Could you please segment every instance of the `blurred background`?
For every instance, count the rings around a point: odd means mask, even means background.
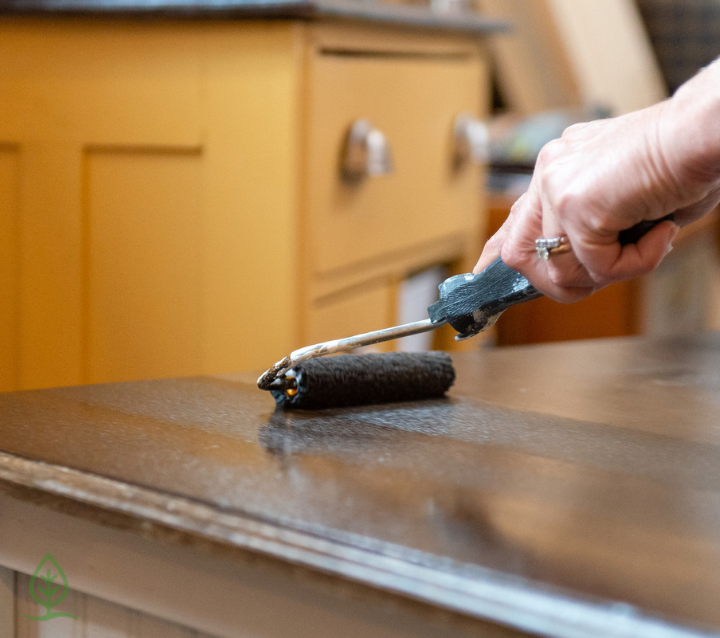
[[[0,1],[0,390],[264,369],[299,346],[424,318],[444,277],[471,270],[487,238],[501,225],[514,201],[527,187],[539,149],[573,123],[623,114],[659,102],[720,53],[720,0],[357,0],[178,2]],[[406,350],[475,348],[616,336],[681,334],[720,328],[720,278],[717,212],[680,233],[675,249],[655,272],[640,280],[617,284],[569,307],[542,299],[510,309],[489,333],[458,345],[450,329],[381,346]]]

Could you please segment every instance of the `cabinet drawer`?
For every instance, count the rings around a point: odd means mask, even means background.
[[[306,343],[310,344],[353,335],[389,327],[395,323],[395,287],[384,280],[372,282],[341,292],[328,298],[318,300],[311,305],[308,319]],[[380,350],[388,349],[386,344],[380,344]]]
[[[454,171],[452,161],[452,134],[455,117],[461,113],[479,114],[482,71],[480,56],[470,50],[456,54],[404,54],[396,52],[377,53],[322,49],[311,58],[306,204],[310,243],[309,260],[312,275],[317,275],[473,228],[477,217],[479,201],[479,171],[471,165]],[[352,122],[365,118],[384,134],[391,148],[394,169],[391,174],[349,183],[341,177],[341,160],[345,139]]]

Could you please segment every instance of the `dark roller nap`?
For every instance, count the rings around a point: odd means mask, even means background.
[[[344,407],[404,401],[412,401],[442,397],[454,382],[455,372],[450,356],[443,352],[423,353],[392,353],[357,355],[342,355],[305,361],[294,368],[298,390],[296,396],[288,397],[282,390],[271,390],[278,406],[287,409],[318,409],[334,407]]]

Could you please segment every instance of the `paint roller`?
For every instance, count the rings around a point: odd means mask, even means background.
[[[278,406],[284,409],[318,409],[438,398],[444,396],[454,381],[455,373],[450,356],[442,352],[415,353],[343,354],[357,348],[433,330],[447,324],[457,331],[456,340],[467,339],[490,327],[507,308],[542,296],[524,276],[510,268],[499,257],[480,273],[455,275],[439,285],[439,300],[428,308],[429,319],[312,345],[293,351],[262,374],[258,380],[258,388],[271,392]],[[618,239],[622,246],[635,242],[661,221],[672,220],[673,215],[658,220],[642,222],[620,233]],[[319,358],[335,354],[339,356]]]

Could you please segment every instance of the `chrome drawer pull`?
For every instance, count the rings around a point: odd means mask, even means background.
[[[342,173],[344,178],[350,181],[358,181],[368,176],[377,176],[389,174],[393,171],[393,165],[391,149],[385,135],[378,129],[373,127],[368,120],[362,119],[354,122],[349,131],[345,143],[342,166]]]
[[[482,164],[488,162],[489,152],[489,133],[485,123],[467,114],[462,114],[456,117],[454,128],[454,140],[453,163],[459,168],[467,163]]]

